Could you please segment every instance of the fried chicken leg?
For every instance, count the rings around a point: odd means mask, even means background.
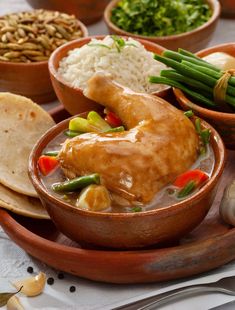
[[[150,202],[158,191],[171,182],[180,174],[190,168],[197,156],[198,142],[198,136],[191,121],[180,111],[162,99],[152,95],[134,92],[112,81],[104,75],[97,74],[88,81],[88,86],[84,93],[89,98],[101,104],[116,113],[121,119],[127,130],[123,132],[109,133],[86,133],[65,142],[58,156],[62,168],[67,176],[72,177],[93,173],[99,173],[103,184],[111,191],[129,200],[144,203]]]

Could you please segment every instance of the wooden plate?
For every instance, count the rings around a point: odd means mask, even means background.
[[[175,279],[195,275],[212,269],[221,266],[235,258],[235,228],[229,226],[221,221],[218,210],[224,187],[234,178],[235,170],[234,151],[228,152],[228,159],[225,171],[222,178],[217,195],[212,208],[203,222],[192,232],[186,236],[176,244],[172,245],[163,245],[149,249],[132,251],[114,251],[103,249],[87,249],[83,248],[60,233],[50,221],[35,220],[14,215],[2,209],[0,211],[0,225],[13,241],[30,254],[49,265],[55,268],[75,275],[93,280],[116,283],[133,283],[154,282]],[[61,108],[57,108],[53,113],[55,119],[58,121],[66,116]]]

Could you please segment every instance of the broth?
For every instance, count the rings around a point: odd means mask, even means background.
[[[147,211],[166,207],[176,203],[183,199],[178,199],[176,193],[176,189],[173,185],[169,184],[156,194],[155,198],[148,205],[143,205],[138,202],[134,203],[127,200],[121,197],[114,193],[110,193],[112,203],[111,207],[100,212],[124,213],[129,212]],[[64,174],[61,168],[59,167],[46,176],[41,175],[41,179],[43,184],[48,191],[57,198],[62,200],[76,207],[76,201],[79,195],[79,191],[71,193],[58,193],[53,191],[52,186],[54,183],[63,182],[67,179]],[[197,160],[189,170],[194,169],[199,169],[206,173],[210,178],[213,172],[215,159],[213,150],[212,150],[211,146],[207,146],[207,150],[205,155],[200,155]],[[70,138],[65,136],[63,132],[62,132],[51,141],[43,151],[43,153],[50,151],[56,151],[60,150],[62,144],[65,140]],[[196,189],[184,199],[193,195],[200,189]]]

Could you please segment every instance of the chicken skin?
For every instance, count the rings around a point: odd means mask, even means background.
[[[101,74],[97,74],[89,80],[84,94],[89,98],[97,102],[116,113],[122,121],[127,131],[122,132],[104,133],[86,133],[66,141],[63,145],[58,157],[62,168],[69,178],[96,172],[100,174],[102,184],[111,191],[130,201],[145,204],[151,201],[159,190],[172,181],[180,174],[189,169],[197,158],[198,144],[198,136],[192,123],[183,113],[164,100],[152,95],[134,92],[114,82],[109,78]]]

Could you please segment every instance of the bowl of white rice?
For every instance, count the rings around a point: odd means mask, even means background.
[[[72,41],[56,49],[49,59],[49,69],[53,86],[58,98],[68,112],[73,115],[93,109],[99,109],[99,105],[85,97],[83,94],[87,82],[96,72],[102,72],[108,75],[116,82],[137,92],[148,93],[164,97],[168,94],[169,87],[164,85],[152,84],[148,81],[149,76],[159,75],[161,70],[165,68],[165,66],[153,58],[153,53],[160,54],[164,51],[164,48],[154,43],[143,40],[135,39],[127,37],[107,36],[94,36]]]

